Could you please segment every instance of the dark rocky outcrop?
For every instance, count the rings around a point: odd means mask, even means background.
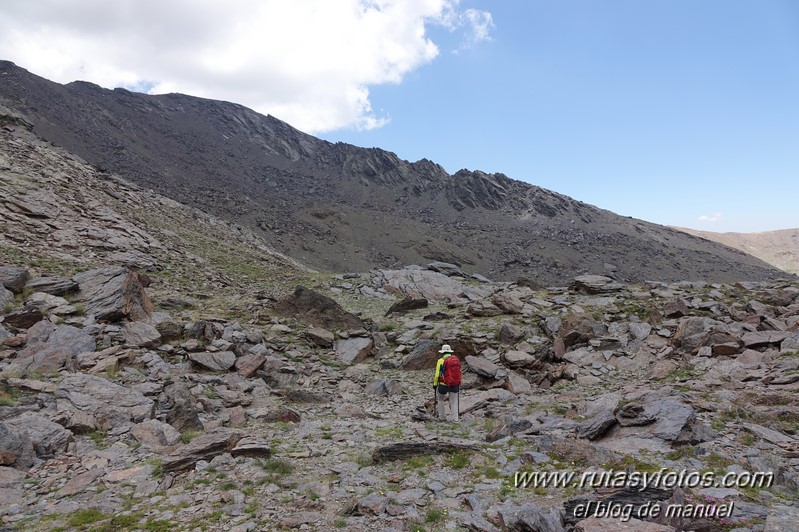
[[[290,316],[310,325],[327,329],[354,329],[363,328],[364,324],[359,318],[347,312],[334,299],[307,288],[300,286],[295,288],[294,293],[275,303],[272,308],[274,312],[284,316]]]

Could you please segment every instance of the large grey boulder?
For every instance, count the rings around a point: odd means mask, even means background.
[[[575,278],[569,289],[575,292],[588,295],[604,293],[617,292],[625,288],[625,284],[619,283],[608,277],[599,275],[583,275]]]
[[[181,434],[173,426],[154,419],[149,419],[134,426],[131,430],[131,434],[135,439],[141,443],[157,449],[174,445],[180,441]]]
[[[136,321],[147,321],[153,310],[153,305],[146,293],[140,279],[139,274],[129,269],[117,267],[110,267],[92,270],[75,275],[72,279],[78,283],[80,288],[75,300],[86,303],[86,314],[93,315],[99,321],[115,322],[126,318]]]
[[[20,469],[27,469],[32,465],[35,457],[35,453],[33,444],[29,436],[24,433],[19,433],[2,423],[0,423],[0,466],[8,466]]]
[[[175,382],[165,387],[158,399],[158,406],[159,416],[163,414],[167,423],[182,432],[186,431],[201,430],[203,426],[199,418],[198,413],[195,407],[196,400],[188,389],[183,383]]]
[[[18,434],[26,434],[30,439],[38,456],[53,455],[65,450],[73,438],[73,434],[68,430],[39,414],[31,412],[26,412],[19,416],[5,421],[7,427]]]
[[[34,278],[28,282],[25,287],[31,292],[41,292],[56,296],[62,296],[79,291],[79,284],[73,280],[60,277],[50,276]]]
[[[361,362],[369,356],[374,346],[373,340],[366,337],[352,337],[354,338],[340,339],[335,342],[334,350],[337,358],[346,364],[356,364]]]
[[[23,375],[34,373],[48,373],[60,370],[74,357],[81,353],[95,351],[96,345],[95,339],[90,335],[82,330],[68,325],[57,326],[47,320],[43,320],[32,326],[28,331],[28,340],[25,348],[18,353],[12,367]]]
[[[27,269],[21,267],[7,266],[0,266],[0,287],[1,285],[15,294],[23,293],[22,292],[29,277],[29,273]]]
[[[111,429],[127,423],[138,423],[154,417],[154,402],[136,390],[124,387],[98,376],[83,374],[75,374],[67,377],[62,381],[55,393],[58,409],[80,420],[82,427],[90,423],[95,428],[105,430]]]
[[[231,351],[220,351],[218,352],[209,352],[189,353],[188,358],[193,362],[203,367],[212,371],[227,371],[236,363],[236,355]]]
[[[419,340],[409,354],[404,357],[400,365],[400,369],[407,370],[414,370],[435,368],[437,360],[442,356],[438,352],[440,348],[441,344],[433,340]]]
[[[208,433],[200,435],[187,444],[180,447],[164,458],[163,467],[166,472],[179,471],[194,467],[197,462],[201,460],[209,461],[216,456],[231,451],[242,438],[242,434],[233,430],[220,428]]]
[[[122,334],[126,344],[133,347],[156,347],[161,344],[161,335],[157,328],[150,324],[139,322],[130,322],[125,324],[122,330]]]

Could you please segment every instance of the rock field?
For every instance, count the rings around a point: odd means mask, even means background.
[[[539,286],[530,281],[494,282],[444,262],[357,273],[319,274],[260,245],[245,230],[201,214],[97,170],[30,135],[24,124],[7,120],[0,128],[0,393],[0,526],[4,530],[244,530],[703,531],[792,531],[799,517],[799,284],[795,279],[754,283],[624,283],[599,275],[581,275],[567,286]],[[453,346],[465,369],[458,424],[432,418],[432,371],[442,342]],[[573,473],[581,482],[544,483],[544,474]]]

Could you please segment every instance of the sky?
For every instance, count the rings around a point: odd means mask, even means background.
[[[719,232],[755,232],[799,227],[799,2],[788,0],[214,0],[3,0],[0,6],[0,57],[60,84],[78,80],[154,94],[175,92],[235,102],[274,116],[323,139],[386,149],[407,160],[431,159],[452,173],[464,168],[500,173],[618,213],[656,223]]]

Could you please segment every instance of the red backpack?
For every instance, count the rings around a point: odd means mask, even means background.
[[[441,375],[438,381],[448,386],[458,386],[461,384],[462,378],[461,364],[459,359],[454,354],[445,358],[444,359],[441,370]]]

